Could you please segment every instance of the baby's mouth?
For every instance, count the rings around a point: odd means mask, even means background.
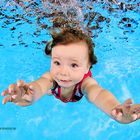
[[[69,80],[57,79],[58,82],[68,83],[72,81],[73,80]]]
[[[72,80],[59,79],[57,77],[56,79],[58,82],[67,83],[71,82]]]
[[[60,80],[59,81],[67,83],[72,81],[70,80]]]

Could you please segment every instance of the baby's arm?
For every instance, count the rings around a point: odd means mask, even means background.
[[[120,104],[118,100],[113,96],[113,94],[108,91],[104,89],[100,86],[98,84],[94,79],[89,77],[90,78],[87,78],[84,82],[82,86],[86,94],[87,99],[91,102],[93,103],[102,110],[106,113],[111,116],[111,113],[112,109]]]
[[[47,94],[47,91],[52,88],[53,84],[53,80],[49,72],[46,72],[46,73],[42,75],[39,79],[30,83],[29,84],[29,85],[34,87],[36,90],[37,91],[39,91],[35,93],[34,97],[34,101],[36,101],[41,97],[46,94]]]
[[[6,104],[8,102],[12,102],[20,106],[25,106],[30,105],[36,101],[40,98],[47,93],[47,92],[53,85],[53,81],[51,76],[49,72],[48,72],[43,75],[37,80],[30,83],[28,83],[28,84],[21,80],[20,80],[15,84],[11,84],[6,90],[2,92],[2,96],[6,96],[3,100],[3,104]]]
[[[130,99],[126,100],[123,104],[120,104],[119,102],[112,93],[107,90],[104,89],[100,86],[97,83],[93,78],[89,77],[86,79],[85,79],[82,85],[82,89],[86,92],[87,99],[91,102],[93,103],[103,111],[111,117],[117,121],[121,123],[129,123],[134,121],[138,119],[140,119],[140,104],[132,104],[132,101]]]

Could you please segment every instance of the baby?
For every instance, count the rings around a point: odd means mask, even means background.
[[[140,104],[132,105],[131,99],[126,100],[123,104],[120,104],[118,100],[113,96],[113,94],[106,90],[101,87],[92,76],[90,69],[93,67],[91,66],[97,62],[96,57],[94,53],[94,44],[91,38],[78,29],[67,28],[62,30],[59,33],[55,32],[52,33],[52,40],[46,45],[45,52],[46,54],[51,56],[51,66],[50,71],[45,73],[38,79],[30,83],[27,83],[22,80],[17,81],[17,83],[9,85],[7,89],[2,92],[2,96],[5,96],[3,100],[3,104],[6,104],[8,102],[12,102],[20,106],[27,106],[32,104],[39,99],[44,95],[53,95],[60,100],[65,103],[70,102],[76,102],[80,100],[84,96],[86,96],[87,100],[94,104],[111,117],[117,121],[124,124],[132,122],[140,118]]]

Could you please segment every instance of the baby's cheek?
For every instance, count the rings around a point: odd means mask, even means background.
[[[84,76],[84,74],[82,73],[76,73],[73,75],[73,79],[78,82],[80,82]]]

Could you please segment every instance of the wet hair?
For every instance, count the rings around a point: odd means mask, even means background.
[[[52,36],[52,40],[46,44],[45,50],[45,54],[51,56],[51,54],[52,48],[56,46],[57,45],[67,45],[71,43],[76,43],[82,41],[83,41],[87,44],[88,50],[89,62],[91,66],[90,68],[92,68],[92,64],[93,65],[97,63],[97,57],[95,55],[94,51],[95,45],[90,37],[90,36],[87,35],[80,30],[71,28],[66,28],[62,30],[59,33],[55,31],[54,30],[51,34]]]

